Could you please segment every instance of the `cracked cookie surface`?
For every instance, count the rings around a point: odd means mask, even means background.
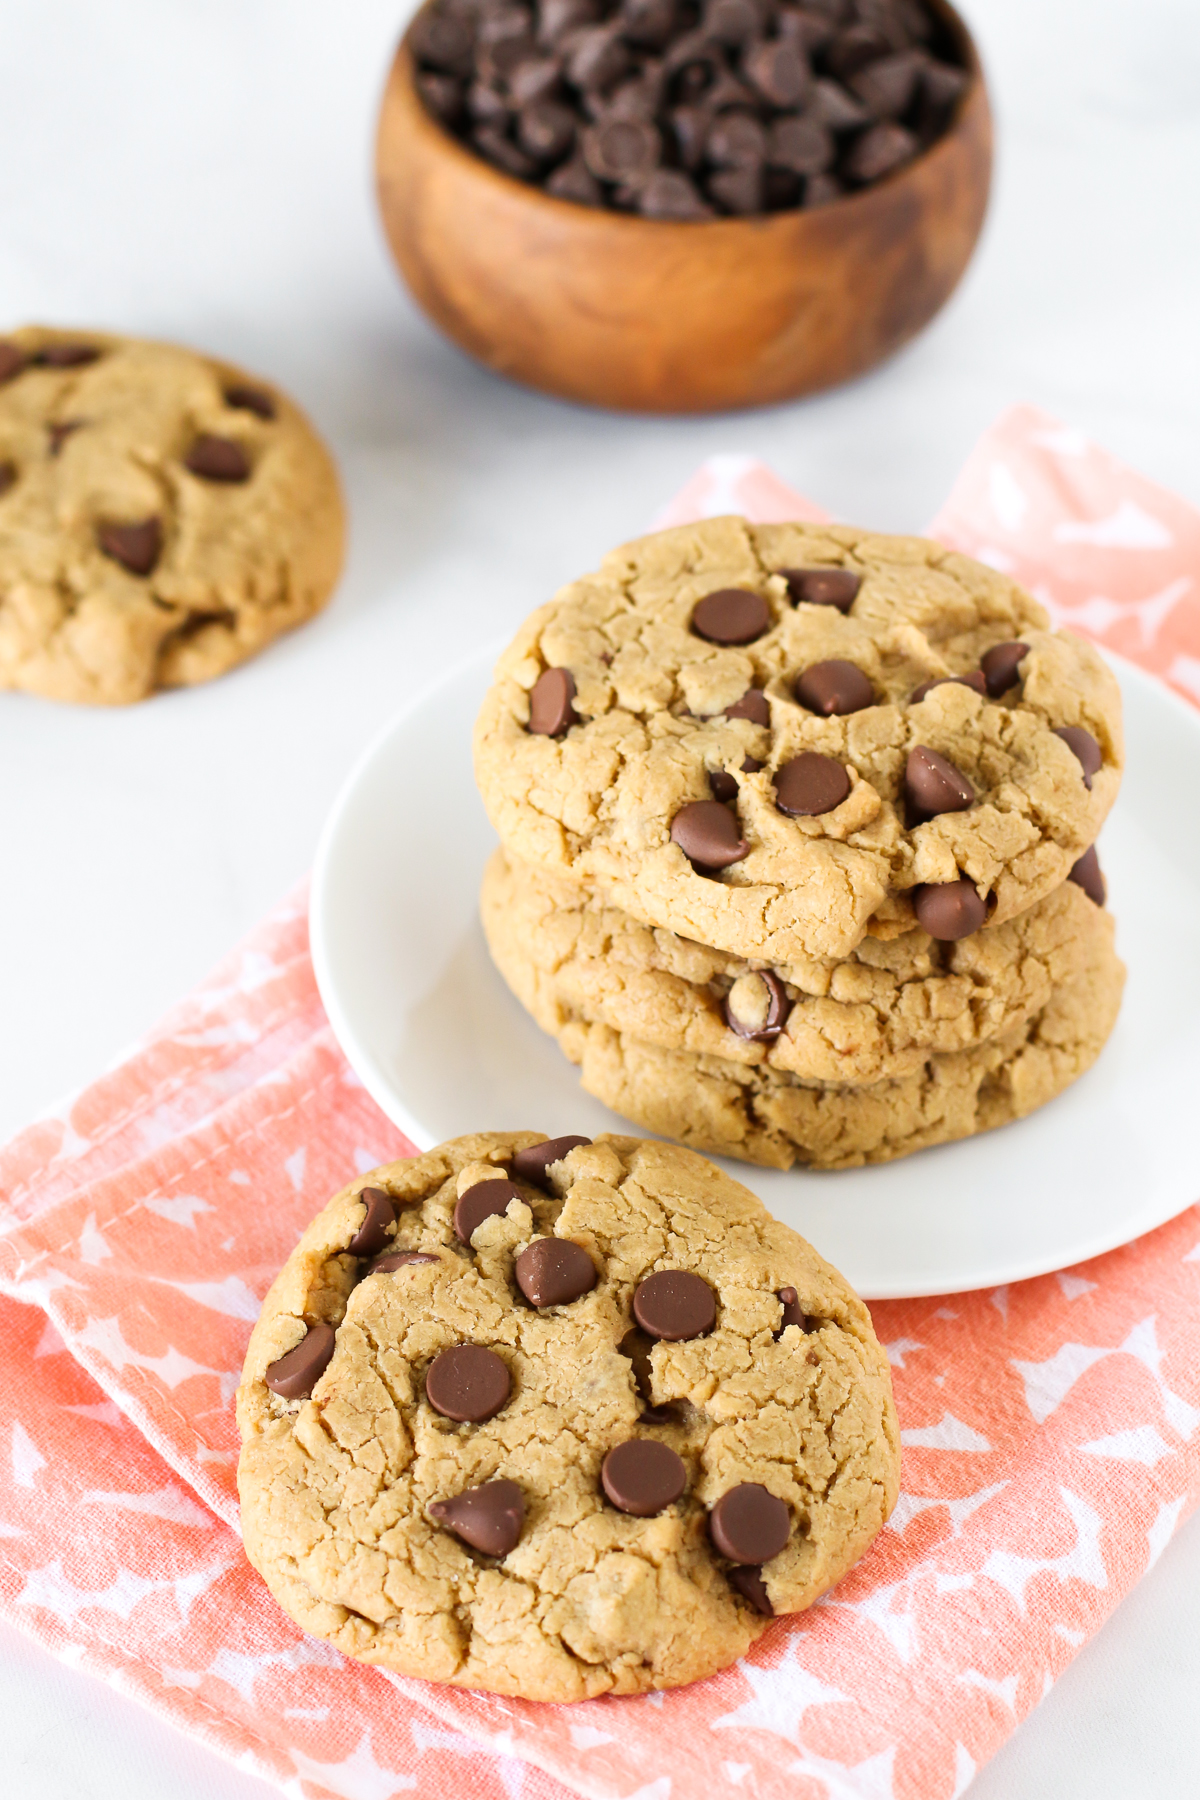
[[[847,957],[868,934],[886,938],[913,927],[915,895],[965,878],[998,924],[1045,897],[1094,841],[1118,790],[1123,757],[1119,691],[1111,671],[1091,645],[1069,633],[1050,631],[1041,605],[1003,575],[925,539],[882,536],[843,526],[753,525],[732,516],[657,533],[624,546],[532,615],[501,659],[475,728],[475,768],[486,809],[505,846],[523,862],[597,886],[610,902],[637,919],[748,958]],[[712,867],[675,820],[699,802],[720,813]],[[802,573],[845,571],[858,586],[836,605],[806,601]],[[999,693],[988,692],[981,661],[995,678],[1012,643],[1023,649]],[[700,604],[733,589],[758,607],[726,603],[710,618]],[[924,807],[913,809],[913,754],[936,760],[917,775]]]
[[[317,612],[330,596],[343,560],[344,520],[337,473],[328,452],[301,411],[276,386],[188,349],[90,331],[68,332],[29,326],[0,340],[0,686],[79,703],[122,704],[164,688],[193,685],[232,668]]]
[[[354,1657],[436,1681],[555,1701],[681,1685],[728,1665],[767,1627],[767,1614],[802,1610],[840,1578],[883,1526],[898,1493],[899,1444],[887,1362],[865,1308],[834,1269],[736,1182],[687,1149],[624,1137],[581,1140],[537,1180],[525,1179],[517,1156],[540,1142],[531,1132],[477,1134],[358,1178],[317,1216],[271,1289],[250,1342],[238,1398],[242,1524],[248,1555],[292,1618]],[[473,1424],[446,1417],[446,1354],[465,1347],[502,1365],[500,1407]],[[544,1267],[530,1277],[529,1245],[548,1241],[592,1262],[595,1285],[553,1305]],[[471,1226],[481,1184],[500,1182],[505,1209]],[[683,1474],[679,1498],[652,1493],[661,1465]],[[308,1391],[282,1396],[308,1355]],[[656,1446],[623,1461],[610,1454],[631,1440]],[[769,1546],[754,1507],[782,1529]],[[491,1505],[462,1500],[468,1489],[492,1496]],[[756,1564],[754,1542],[773,1553]]]
[[[1055,987],[1093,965],[1112,935],[1104,912],[1071,880],[1014,919],[948,944],[938,943],[919,928],[884,942],[868,937],[848,959],[804,958],[770,968],[638,923],[579,884],[510,860],[501,849],[490,859],[481,890],[481,917],[492,958],[512,991],[545,1031],[557,1037],[572,1020],[602,1025],[649,1046],[710,1056],[832,1084],[870,1084],[920,1069],[930,1052],[959,1052],[996,1038],[1043,1008]],[[777,1029],[768,1028],[769,990],[763,974],[778,984]]]

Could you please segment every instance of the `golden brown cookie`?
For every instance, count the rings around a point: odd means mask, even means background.
[[[952,943],[939,943],[918,927],[887,942],[868,937],[848,959],[800,958],[771,968],[638,923],[580,884],[515,862],[500,850],[487,867],[481,892],[481,916],[492,957],[509,986],[542,1028],[557,1038],[571,1021],[605,1025],[643,1045],[702,1055],[836,1085],[868,1084],[918,1071],[929,1055],[970,1050],[1022,1023],[1045,1005],[1055,987],[1093,966],[1111,941],[1112,923],[1078,884],[1069,880],[1018,917]]]
[[[300,410],[276,387],[189,349],[95,332],[26,327],[0,340],[0,685],[68,701],[119,705],[161,689],[200,683],[237,665],[321,609],[335,585],[343,556],[344,518],[337,474],[328,452]]]
[[[868,934],[886,938],[919,923],[943,942],[1015,916],[1055,889],[1094,840],[1118,790],[1123,753],[1118,685],[1098,652],[1074,634],[1049,631],[1043,608],[1005,576],[927,540],[880,536],[845,526],[755,525],[725,517],[659,533],[625,545],[531,616],[501,661],[476,725],[475,771],[488,813],[507,849],[522,862],[599,887],[609,903],[649,925],[770,964],[851,953]]]
[[[522,1132],[477,1134],[358,1178],[317,1216],[270,1290],[250,1343],[238,1398],[242,1524],[248,1555],[294,1620],[351,1655],[410,1675],[551,1702],[668,1687],[698,1679],[736,1660],[775,1614],[805,1609],[860,1557],[888,1516],[898,1490],[899,1444],[887,1363],[865,1308],[841,1277],[750,1193],[690,1150],[623,1137],[552,1141]]]

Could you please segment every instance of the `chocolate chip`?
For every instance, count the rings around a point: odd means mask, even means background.
[[[733,775],[725,770],[709,770],[709,781],[711,790],[715,799],[724,802],[736,801],[740,786]],[[742,773],[747,774],[758,772],[765,766],[763,762],[753,757],[746,756],[740,765]]]
[[[155,516],[143,521],[134,523],[102,522],[96,528],[97,543],[102,552],[134,575],[148,576],[157,563],[162,549],[162,530],[160,520]]]
[[[508,88],[518,69],[523,63],[538,56],[537,48],[530,37],[521,31],[515,31],[490,41],[481,41],[476,56],[476,71],[481,80],[491,85]]]
[[[603,24],[581,29],[573,41],[566,71],[571,83],[582,90],[601,91],[612,86],[628,71],[631,61],[630,52],[612,25]]]
[[[829,659],[810,666],[797,677],[794,686],[795,697],[806,709],[826,716],[847,715],[874,705],[874,690],[869,679],[857,665],[844,659]]]
[[[537,34],[539,41],[548,44],[557,44],[567,33],[581,26],[595,23],[599,10],[598,0],[539,0]]]
[[[545,161],[555,161],[566,155],[575,140],[575,117],[568,108],[550,100],[543,100],[524,107],[517,120],[517,137],[519,145],[527,154]]]
[[[588,128],[582,135],[582,151],[587,168],[600,180],[610,182],[643,182],[661,161],[661,140],[655,126],[637,120],[615,118]]]
[[[807,177],[804,193],[804,207],[809,208],[825,205],[838,198],[845,192],[843,185],[836,177],[826,174]]]
[[[442,9],[428,9],[418,14],[412,28],[412,50],[419,60],[449,74],[465,75],[470,72],[473,47],[473,35],[468,21],[456,13]]]
[[[247,480],[251,472],[251,465],[243,447],[234,440],[211,434],[201,434],[194,441],[184,461],[187,469],[195,475],[206,480],[224,483],[240,483]]]
[[[753,1565],[736,1567],[728,1572],[730,1583],[755,1610],[766,1617],[774,1616],[774,1611],[762,1578],[761,1568]]]
[[[31,357],[34,363],[51,368],[72,368],[86,366],[98,360],[103,352],[97,347],[80,343],[67,342],[45,346]]]
[[[808,108],[809,116],[835,133],[858,129],[868,124],[870,115],[862,103],[837,82],[827,79],[818,79],[813,86]]]
[[[545,191],[555,198],[575,203],[596,206],[603,204],[604,197],[602,188],[579,156],[575,156],[555,170],[547,179]]]
[[[638,1397],[644,1408],[651,1412],[655,1410],[652,1403],[652,1368],[651,1357],[653,1342],[645,1332],[633,1326],[622,1338],[618,1347],[619,1353],[630,1361],[634,1382]]]
[[[530,713],[528,729],[533,734],[559,737],[579,721],[573,705],[576,692],[575,681],[569,669],[559,667],[545,670],[538,678],[530,692]]]
[[[795,1325],[805,1332],[808,1328],[808,1319],[800,1304],[797,1290],[791,1286],[786,1286],[778,1290],[778,1298],[781,1303],[782,1311],[781,1322],[774,1336],[778,1339],[788,1327]]]
[[[670,37],[675,26],[677,15],[676,0],[622,0],[621,10],[622,22],[622,34],[628,42],[640,47],[652,49],[661,48]]]
[[[0,340],[0,386],[12,379],[26,367],[27,359],[19,347],[7,340]]]
[[[954,684],[966,686],[982,696],[987,692],[985,676],[981,670],[960,676],[938,676],[929,678],[918,686],[910,696],[910,704],[916,704],[923,700],[933,689],[941,685]]]
[[[495,126],[502,135],[507,125],[511,110],[505,97],[497,90],[482,82],[474,82],[468,90],[466,100],[466,108],[470,118],[478,125]]]
[[[734,216],[747,216],[761,213],[763,209],[764,172],[760,166],[719,169],[709,175],[706,184],[707,191],[712,199]]]
[[[861,186],[877,181],[912,159],[920,147],[917,138],[903,127],[890,122],[883,122],[866,131],[855,142],[844,161],[844,172]]]
[[[743,719],[757,726],[768,727],[771,721],[770,706],[765,691],[755,688],[750,688],[731,706],[725,709],[725,719]]]
[[[416,77],[416,86],[427,109],[445,124],[455,126],[462,117],[464,109],[464,91],[462,83],[452,76],[441,74],[434,71],[420,71]]]
[[[10,460],[0,461],[0,499],[8,492],[16,482],[18,473],[15,463]]]
[[[715,801],[699,801],[686,804],[672,819],[670,836],[692,863],[703,870],[721,870],[739,861],[748,854],[749,845],[741,836],[737,818],[725,806]]]
[[[1106,899],[1106,885],[1099,863],[1096,848],[1093,844],[1076,862],[1069,871],[1068,879],[1077,884],[1095,905],[1104,907]]]
[[[516,1259],[514,1273],[518,1287],[532,1306],[543,1308],[568,1304],[594,1288],[598,1278],[590,1256],[580,1245],[569,1239],[548,1237],[534,1240]]]
[[[757,1483],[742,1483],[722,1495],[712,1509],[709,1520],[709,1532],[716,1549],[731,1561],[745,1565],[761,1565],[775,1556],[784,1548],[790,1535],[791,1519],[786,1503]]]
[[[787,584],[792,604],[832,605],[844,614],[848,613],[861,587],[862,577],[852,571],[840,568],[800,568],[780,571]]]
[[[224,390],[224,398],[226,405],[233,409],[248,411],[265,420],[273,420],[276,415],[276,404],[272,395],[262,389],[241,383],[231,385]]]
[[[515,105],[522,109],[535,103],[548,101],[561,87],[561,64],[557,58],[532,54],[517,63],[508,78],[508,91]],[[571,136],[574,136],[574,115],[566,111],[566,116],[572,126]]]
[[[969,86],[969,77],[964,69],[927,59],[922,73],[919,114],[919,129],[926,138],[931,139],[946,127],[953,115],[961,98]]]
[[[1018,681],[1019,664],[1029,652],[1029,645],[1011,640],[994,646],[981,657],[980,669],[985,681],[986,691],[990,698],[999,698]]]
[[[904,784],[906,802],[914,813],[926,819],[947,813],[965,810],[974,803],[976,795],[969,781],[949,760],[926,746],[917,746],[909,754],[906,762]]]
[[[428,1508],[429,1516],[470,1546],[487,1555],[503,1558],[517,1545],[523,1525],[525,1509],[523,1494],[517,1483],[507,1479],[499,1479],[463,1491],[449,1499],[432,1502]]]
[[[268,1366],[264,1375],[265,1384],[282,1398],[293,1399],[308,1396],[331,1359],[336,1345],[335,1331],[328,1323],[320,1322],[309,1326],[305,1337],[291,1350]]]
[[[381,1188],[369,1187],[361,1190],[358,1196],[365,1204],[364,1220],[346,1247],[350,1253],[362,1257],[374,1257],[385,1247],[391,1236],[391,1228],[395,1222],[395,1206],[390,1196]]]
[[[741,1038],[755,1042],[772,1042],[780,1035],[791,1009],[791,1002],[781,979],[773,971],[755,971],[739,977],[722,1005],[727,1026]]]
[[[475,1183],[458,1198],[453,1213],[454,1231],[462,1243],[469,1244],[474,1232],[488,1217],[505,1215],[509,1201],[523,1199],[519,1189],[513,1182],[497,1178]]]
[[[682,221],[698,221],[713,217],[712,209],[703,201],[694,183],[681,170],[659,169],[653,173],[638,194],[638,210],[644,217]]]
[[[494,1416],[508,1401],[511,1390],[511,1378],[507,1367],[498,1355],[484,1347],[473,1344],[462,1344],[441,1352],[433,1359],[426,1374],[425,1391],[428,1402],[436,1412],[456,1422],[480,1423]]]
[[[655,1439],[631,1439],[615,1447],[605,1456],[601,1469],[601,1484],[610,1502],[621,1511],[639,1517],[648,1517],[659,1513],[679,1499],[686,1486],[687,1474],[683,1461],[670,1447]]]
[[[965,878],[940,884],[923,884],[913,889],[912,900],[918,923],[936,941],[953,942],[972,934],[982,926],[987,916],[987,902],[980,897],[974,884]]]
[[[57,458],[66,439],[83,426],[84,420],[68,420],[50,424],[47,428],[49,443],[49,455]]]
[[[393,1273],[404,1267],[438,1262],[440,1260],[436,1255],[411,1251],[387,1252],[375,1261],[368,1273]]]
[[[875,117],[883,119],[898,119],[907,111],[917,90],[923,67],[923,58],[911,51],[904,51],[874,60],[850,75],[848,85]]]
[[[1085,789],[1092,790],[1092,777],[1101,769],[1103,759],[1099,744],[1093,735],[1083,727],[1069,726],[1055,729],[1055,735],[1061,738],[1076,757],[1082,769]]]
[[[887,55],[893,48],[892,41],[881,31],[871,24],[856,24],[838,33],[826,50],[825,60],[834,74],[844,80],[872,61]]]
[[[551,1165],[561,1160],[576,1148],[591,1145],[592,1139],[579,1135],[566,1135],[541,1141],[516,1152],[511,1160],[511,1171],[515,1177],[548,1192],[552,1191],[549,1175]]]
[[[694,1273],[678,1270],[669,1270],[652,1274],[637,1285],[633,1298],[633,1310],[636,1321],[652,1338],[675,1342],[704,1335],[713,1329],[716,1315],[714,1294],[708,1283]]]
[[[760,593],[738,588],[724,588],[710,593],[698,602],[692,613],[691,630],[706,641],[729,646],[746,645],[758,639],[771,627],[771,612],[766,600]]]
[[[474,142],[489,160],[509,174],[519,179],[527,179],[535,173],[537,164],[506,137],[503,131],[496,127],[480,125],[474,132]]]
[[[765,159],[767,139],[763,126],[750,113],[728,112],[719,116],[711,126],[706,141],[706,153],[709,161],[719,167],[737,169],[758,168]]]
[[[836,146],[830,131],[819,123],[807,117],[786,117],[775,121],[771,128],[768,149],[768,159],[772,165],[790,170],[799,175],[812,175],[822,173],[832,165],[836,155]],[[828,571],[828,573],[847,573],[842,571]]]
[[[839,806],[851,792],[851,779],[844,766],[837,759],[814,752],[803,752],[780,766],[774,777],[776,804],[779,810],[790,816],[807,817],[824,815]]]
[[[800,105],[808,93],[811,82],[811,73],[807,59],[800,47],[789,39],[781,39],[757,43],[742,57],[742,66],[747,76],[771,106],[782,110]]]

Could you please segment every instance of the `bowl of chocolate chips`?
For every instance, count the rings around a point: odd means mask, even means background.
[[[500,373],[570,400],[649,413],[711,411],[781,401],[847,381],[881,361],[921,329],[946,301],[964,271],[982,226],[991,175],[991,116],[979,59],[968,30],[946,0],[427,0],[400,43],[383,98],[377,142],[378,193],[388,241],[401,272],[423,310],[458,345]]]

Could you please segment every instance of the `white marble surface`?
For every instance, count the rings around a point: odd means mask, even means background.
[[[637,420],[585,412],[505,386],[436,339],[398,290],[380,245],[368,177],[374,106],[405,1],[252,0],[6,0],[0,43],[0,323],[36,318],[177,336],[244,362],[295,390],[331,437],[344,468],[354,519],[351,566],[336,602],[320,621],[246,669],[207,689],[107,715],[0,696],[0,1134],[94,1074],[209,966],[308,866],[321,820],[348,764],[377,722],[470,643],[500,636],[554,586],[646,520],[706,453],[756,453],[841,515],[898,529],[929,518],[975,436],[1005,404],[1027,398],[1077,423],[1141,469],[1200,502],[1200,355],[1195,320],[1200,264],[1200,9],[1194,0],[968,0],[997,100],[1000,156],[994,206],[980,254],[954,303],[913,348],[848,390],[805,404],[714,420]],[[1090,1800],[1098,1789],[1165,1800],[1195,1793],[1200,1757],[1200,1630],[1192,1597],[1200,1586],[1200,1524],[1192,1525],[970,1791],[981,1800]],[[0,1632],[0,1740],[21,1800],[249,1799],[268,1791],[8,1632]]]

